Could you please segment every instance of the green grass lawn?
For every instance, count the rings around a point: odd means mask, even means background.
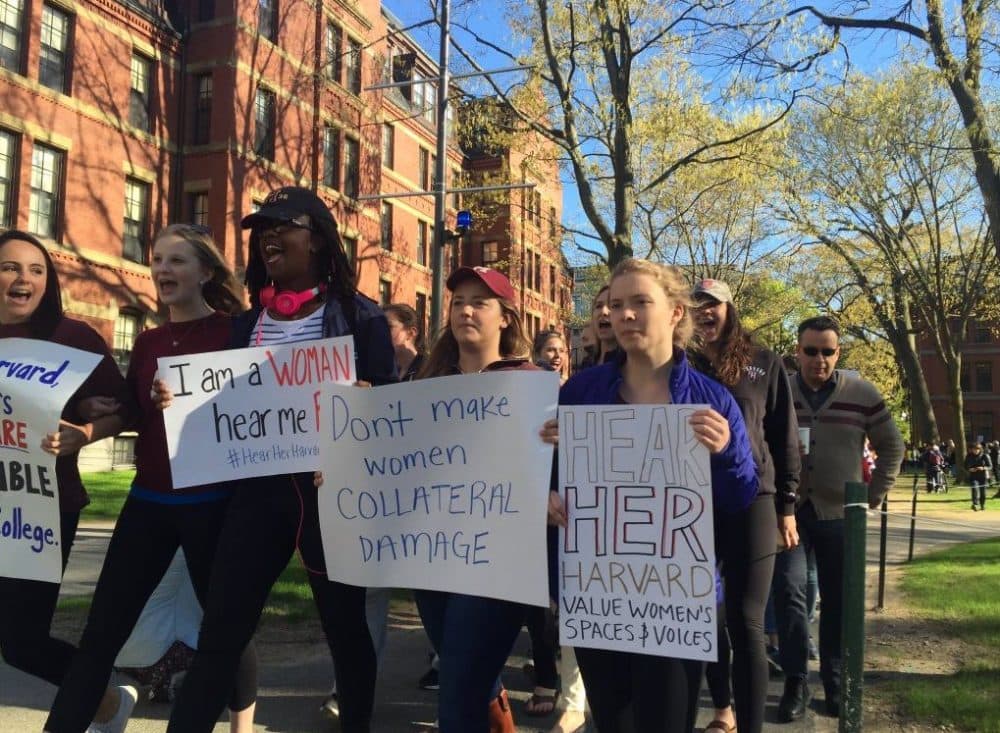
[[[986,733],[1000,733],[1000,708],[997,687],[1000,676],[1000,537],[989,540],[961,545],[918,558],[905,571],[901,584],[908,603],[923,618],[936,624],[939,634],[964,641],[968,652],[955,674],[940,677],[910,678],[893,685],[904,710],[911,719]]]
[[[92,502],[83,510],[81,518],[85,520],[116,520],[127,495],[134,476],[134,470],[85,473],[81,474],[83,482]]]
[[[949,479],[948,492],[932,494],[926,493],[926,482],[922,470],[918,475],[908,472],[898,477],[894,488],[890,493],[890,511],[895,512],[903,511],[910,512],[915,475],[917,479],[918,507],[918,515],[923,512],[949,512],[971,514],[971,496],[969,484],[957,484],[955,479]],[[1000,513],[1000,499],[990,498],[997,493],[997,488],[991,486],[986,489],[986,512],[991,513]]]

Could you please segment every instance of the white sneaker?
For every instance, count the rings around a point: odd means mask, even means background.
[[[138,689],[129,685],[122,685],[117,687],[119,698],[118,707],[113,717],[108,721],[103,723],[93,722],[88,729],[88,733],[124,733],[128,722],[138,699]]]

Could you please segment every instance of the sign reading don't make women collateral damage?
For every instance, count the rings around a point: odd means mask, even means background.
[[[560,407],[559,481],[568,516],[568,528],[561,530],[558,569],[561,643],[568,645],[701,660],[717,659],[715,568],[710,466],[707,448],[697,441],[687,419],[699,405],[616,405]]]
[[[163,412],[174,489],[248,477],[265,476],[317,470],[319,463],[319,434],[322,421],[320,391],[323,384],[350,384],[356,381],[353,338],[349,336],[304,342],[159,358],[158,373],[174,393],[173,403]]]
[[[324,483],[319,492],[320,522],[328,574],[331,580],[367,587],[401,587],[448,591],[544,606],[549,605],[545,534],[553,451],[538,435],[543,423],[556,414],[558,376],[550,371],[501,371],[483,374],[452,376],[369,389],[328,387],[323,394],[324,434],[321,447]]]
[[[0,340],[0,487],[0,576],[59,583],[62,573],[60,518],[55,456],[42,450],[41,443],[46,434],[58,430],[60,417],[65,403],[82,384],[101,359],[99,355],[39,340],[11,338]]]

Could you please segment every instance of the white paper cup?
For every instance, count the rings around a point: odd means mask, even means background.
[[[799,441],[802,448],[802,452],[805,454],[809,454],[810,450],[810,428],[806,427],[798,427],[798,433]]]

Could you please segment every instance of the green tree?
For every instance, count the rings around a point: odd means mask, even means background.
[[[831,88],[819,102],[799,111],[795,120],[782,215],[798,229],[805,241],[825,246],[841,264],[841,277],[829,299],[847,301],[858,293],[867,301],[873,321],[870,332],[882,334],[892,345],[911,394],[919,440],[939,437],[915,341],[920,333],[946,367],[951,411],[956,425],[962,425],[961,346],[972,318],[990,318],[995,312],[998,269],[983,216],[962,126],[952,111],[950,100],[928,80],[934,72],[912,67],[875,80],[855,75],[847,85]],[[964,435],[955,436],[960,450],[964,451]]]

